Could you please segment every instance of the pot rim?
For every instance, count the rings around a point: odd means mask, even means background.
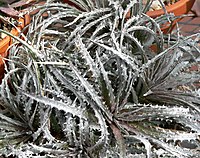
[[[175,11],[176,10],[180,10],[180,14],[179,13],[175,13],[176,16],[179,16],[180,15],[188,12],[189,10],[189,8],[192,9],[189,7],[185,6],[188,4],[192,5],[190,6],[192,7],[195,1],[196,0],[179,0],[179,1],[169,6],[166,6],[166,9],[168,13],[171,13]],[[149,15],[149,16],[154,18],[164,14],[164,13],[163,9],[158,9],[160,10],[149,11],[145,14]],[[179,9],[182,8],[184,9]]]

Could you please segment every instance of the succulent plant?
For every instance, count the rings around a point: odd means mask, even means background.
[[[198,85],[200,78],[199,72],[189,70],[194,65],[198,66],[200,50],[197,44],[199,34],[188,37],[182,36],[179,31],[172,35],[163,35],[159,25],[168,20],[173,19],[173,15],[164,15],[155,19],[148,17],[142,7],[142,1],[128,0],[124,1],[112,0],[71,0],[77,7],[55,2],[48,2],[43,6],[39,6],[40,11],[34,16],[27,35],[23,40],[17,37],[12,37],[19,42],[11,47],[5,76],[1,83],[0,138],[0,153],[5,156],[26,157],[135,157],[198,157],[199,153],[200,115],[200,93]],[[131,17],[127,19],[127,14],[131,9]],[[5,34],[11,35],[2,30]]]

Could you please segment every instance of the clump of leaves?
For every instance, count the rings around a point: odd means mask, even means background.
[[[12,155],[18,157],[32,157],[36,156],[59,157],[154,157],[195,157],[199,156],[200,111],[199,107],[200,97],[199,87],[196,86],[200,79],[199,71],[189,71],[193,65],[198,65],[200,52],[196,42],[199,36],[183,37],[179,32],[175,35],[165,36],[161,31],[159,25],[174,15],[165,15],[154,20],[142,12],[142,1],[124,1],[112,0],[94,1],[90,0],[82,1],[72,0],[76,7],[60,3],[48,3],[44,6],[39,7],[40,11],[35,16],[29,30],[27,37],[24,41],[16,37],[12,37],[22,44],[13,46],[10,50],[9,66],[5,67],[7,71],[1,85],[0,136],[1,144],[0,154],[7,156]],[[129,10],[131,10],[131,17],[127,19],[126,17]],[[44,12],[48,16],[42,16]]]

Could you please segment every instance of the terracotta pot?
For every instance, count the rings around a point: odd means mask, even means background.
[[[174,13],[175,16],[179,16],[185,14],[187,14],[191,9],[192,8],[195,1],[196,0],[179,0],[179,1],[169,6],[166,6],[166,9],[168,13]],[[180,18],[176,20],[171,24],[167,23],[163,25],[161,29],[165,34],[171,32],[173,29],[176,23],[182,19]],[[163,9],[159,9],[161,10],[150,11],[149,10],[146,14],[153,18],[155,18],[164,14],[164,13]]]
[[[8,47],[12,44],[12,40],[10,36],[7,36],[1,40],[0,41],[0,83],[4,75],[4,64],[5,62],[3,58],[6,58],[8,55],[8,50],[7,52]],[[20,30],[21,30],[27,25],[30,23],[30,17],[29,15],[25,15],[24,18],[21,18],[17,21],[19,21],[19,25],[16,27]],[[11,31],[12,34],[16,36],[20,35],[19,34],[19,31],[15,28],[14,27]]]
[[[174,13],[175,16],[180,16],[180,15],[188,13],[191,9],[195,1],[196,0],[179,0],[179,1],[169,6],[166,6],[166,9],[168,13]],[[159,9],[161,10],[149,11],[147,12],[147,16],[148,15],[153,18],[155,18],[159,16],[164,14],[164,13],[163,9]]]

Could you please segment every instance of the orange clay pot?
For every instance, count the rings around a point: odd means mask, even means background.
[[[195,1],[196,0],[179,0],[179,1],[171,5],[167,6],[166,7],[167,12],[170,13],[174,13],[175,16],[180,16],[180,15],[188,13],[191,9]],[[159,16],[164,14],[164,13],[163,9],[159,9],[161,10],[149,11],[147,12],[147,16],[148,15],[153,18],[155,18]]]
[[[4,64],[5,62],[3,58],[6,58],[8,55],[8,50],[7,52],[8,47],[12,44],[12,40],[10,36],[7,36],[1,40],[0,41],[0,83],[4,75]],[[16,27],[20,30],[21,30],[27,25],[30,23],[30,17],[28,14],[23,17],[25,18],[21,18],[17,21],[19,21],[19,25]],[[15,36],[18,36],[19,35],[19,31],[15,28],[13,28],[10,33],[11,33]]]
[[[167,6],[166,7],[167,12],[170,13],[174,13],[175,16],[179,16],[185,14],[187,14],[191,9],[195,1],[196,0],[179,0],[179,1],[171,5]],[[180,18],[178,19],[177,19],[171,24],[168,23],[163,25],[161,29],[165,34],[171,32],[173,29],[176,23],[182,19]],[[161,10],[150,11],[149,10],[146,14],[153,18],[155,18],[164,14],[164,13],[163,9],[159,9]]]

